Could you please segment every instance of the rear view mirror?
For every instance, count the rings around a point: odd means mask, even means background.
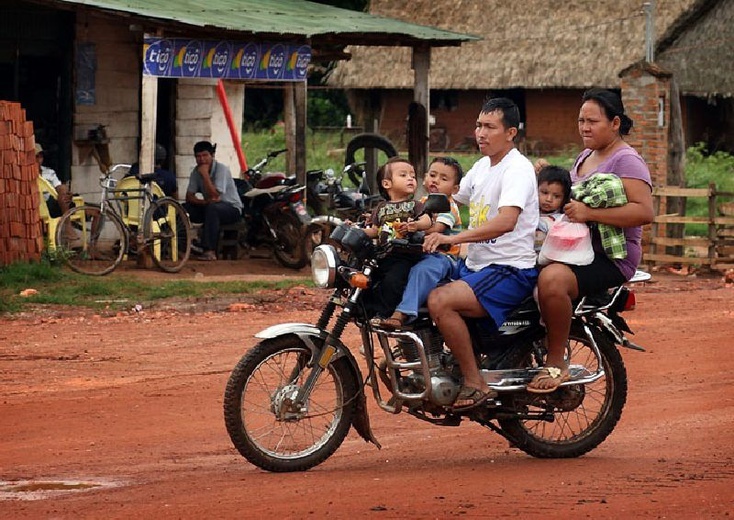
[[[426,201],[424,205],[424,212],[433,214],[440,213],[445,213],[450,211],[450,203],[448,198],[445,194],[439,193],[432,193],[428,195],[428,196]]]
[[[361,181],[360,185],[358,189],[359,193],[365,195],[370,196],[371,192],[368,181],[367,180],[367,176],[365,172],[363,172],[361,177]]]

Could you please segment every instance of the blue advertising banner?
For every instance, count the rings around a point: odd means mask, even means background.
[[[143,74],[160,77],[191,78],[242,79],[273,81],[304,81],[307,76],[307,68],[311,58],[311,50],[309,45],[270,43],[255,43],[168,38],[146,37],[144,41]]]

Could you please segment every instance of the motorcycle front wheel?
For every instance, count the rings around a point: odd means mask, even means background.
[[[590,374],[602,368],[603,376],[594,382],[583,385],[564,386],[550,394],[532,394],[525,392],[513,394],[507,404],[529,416],[540,417],[536,419],[500,419],[499,423],[504,432],[512,439],[516,447],[532,456],[540,458],[568,458],[579,457],[600,445],[613,430],[621,416],[627,394],[627,374],[621,355],[611,340],[593,328],[594,339],[600,351],[602,363],[600,367],[589,340],[579,327],[572,327],[567,352],[571,365],[584,365]],[[526,355],[513,363],[517,369],[542,364]]]
[[[306,265],[308,260],[305,253],[304,243],[305,239],[302,225],[299,219],[294,215],[290,213],[283,213],[272,217],[271,222],[276,235],[276,241],[274,245],[274,253],[276,258],[283,266],[294,269],[301,269]]]
[[[324,370],[301,408],[291,402],[311,372],[312,351],[297,336],[284,336],[263,341],[250,350],[239,362],[230,376],[224,396],[224,417],[228,433],[236,449],[251,463],[265,470],[275,472],[305,471],[325,461],[341,445],[349,430],[355,410],[358,386],[346,358],[337,359]]]

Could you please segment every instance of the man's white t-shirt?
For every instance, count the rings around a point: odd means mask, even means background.
[[[62,183],[53,169],[41,165],[40,169],[41,171],[41,176],[51,184],[54,188],[58,188]],[[50,194],[44,192],[44,199],[47,200],[50,198]]]
[[[534,250],[534,237],[538,222],[539,212],[536,175],[532,163],[514,147],[498,164],[492,166],[489,157],[484,157],[477,161],[461,181],[459,192],[453,197],[457,202],[469,205],[470,211],[469,229],[477,228],[498,215],[500,207],[514,206],[521,209],[516,226],[513,230],[497,238],[483,242],[468,243],[466,265],[472,271],[477,271],[491,264],[507,265],[523,269],[535,267],[537,256]]]

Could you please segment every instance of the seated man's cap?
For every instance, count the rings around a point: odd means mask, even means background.
[[[38,155],[39,153],[43,153],[43,149],[41,145],[38,143],[36,143],[35,146],[35,154]]]

